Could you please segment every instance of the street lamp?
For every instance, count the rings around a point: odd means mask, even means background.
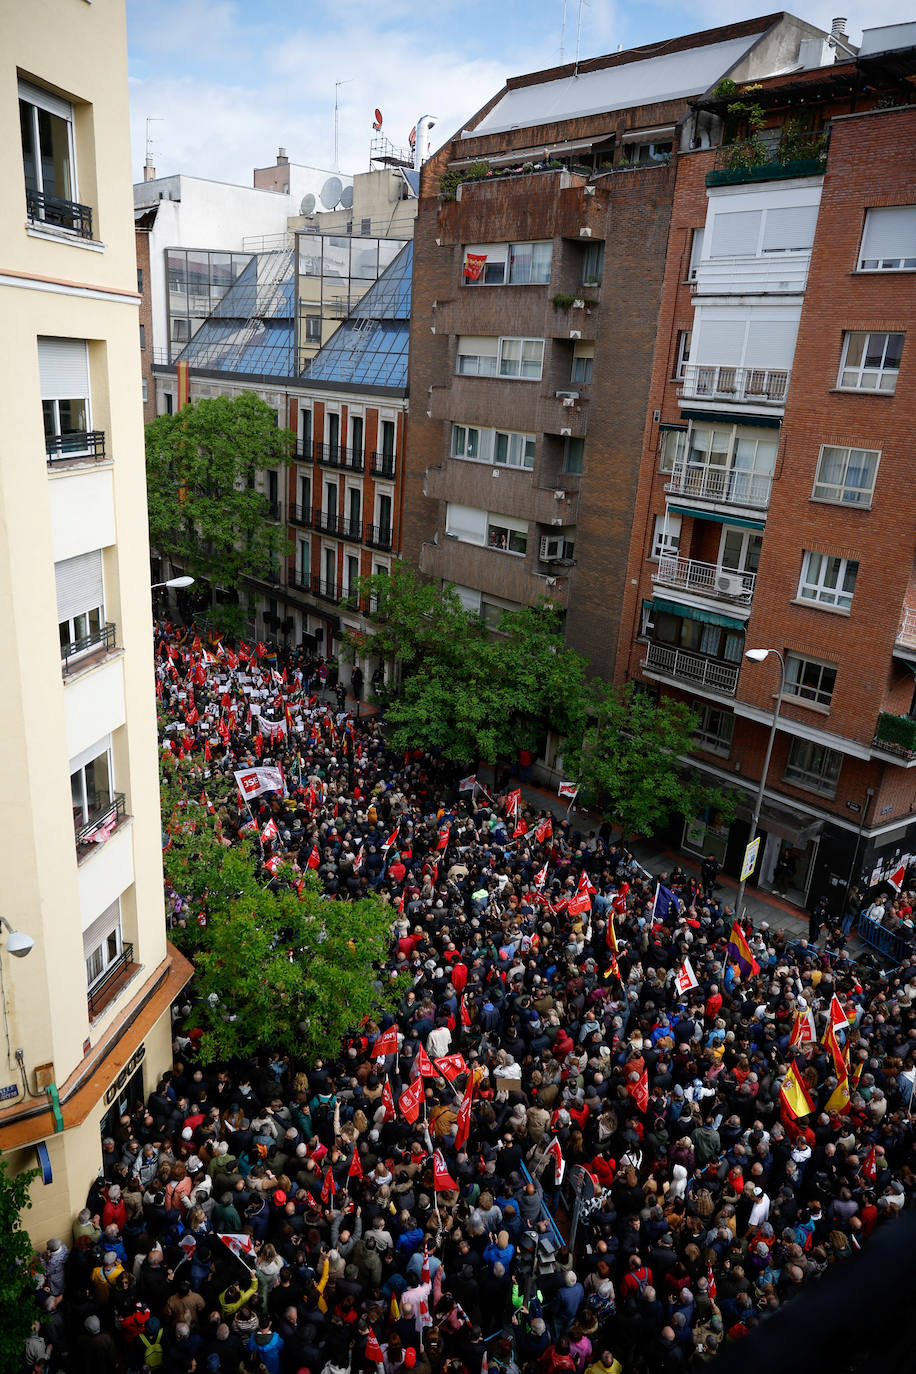
[[[9,933],[6,943],[7,952],[18,958],[23,958],[27,956],[34,946],[34,939],[30,936],[13,928],[5,917],[0,916],[0,925],[5,926]]]
[[[193,584],[195,580],[192,576],[182,575],[156,584],[152,584],[150,589],[154,590],[159,588],[180,589],[186,588]]]
[[[769,736],[753,813],[748,844],[755,839],[764,797],[767,778],[785,684],[785,662],[781,653],[772,647],[745,650],[745,658],[756,663],[762,663],[771,653],[778,658],[781,671],[779,688],[773,713]],[[737,894],[735,914],[737,920],[741,917],[746,880],[741,878]]]

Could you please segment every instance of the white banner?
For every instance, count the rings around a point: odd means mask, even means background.
[[[285,796],[286,790],[282,772],[278,767],[270,767],[266,766],[247,769],[234,772],[234,776],[243,799],[249,800],[263,793],[273,791],[281,791]]]

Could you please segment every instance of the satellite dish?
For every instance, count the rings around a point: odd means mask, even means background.
[[[302,198],[300,205],[300,214],[304,216],[310,216],[314,213],[316,204],[316,198],[314,194],[310,193]]]
[[[372,128],[377,132],[381,130],[383,122],[382,112],[377,108],[374,112],[375,117],[375,121]]]
[[[346,209],[352,209],[354,201],[354,190],[352,185],[343,188],[340,198],[340,205]]]
[[[343,187],[340,178],[333,176],[327,179],[320,191],[320,199],[326,210],[334,210],[340,202]]]

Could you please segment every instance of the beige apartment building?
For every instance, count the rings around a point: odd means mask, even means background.
[[[34,1240],[65,1237],[100,1166],[100,1131],[130,1101],[148,1093],[170,1061],[170,1003],[190,976],[190,966],[166,941],[163,915],[151,610],[141,399],[137,279],[130,169],[124,0],[0,0],[0,154],[5,192],[0,202],[0,313],[4,322],[0,462],[0,720],[3,754],[0,794],[1,917],[16,934],[0,931],[0,1149],[15,1171],[42,1163],[27,1223]]]

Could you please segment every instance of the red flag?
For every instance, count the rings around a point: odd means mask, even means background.
[[[266,656],[267,652],[267,648],[263,641],[258,641],[254,651],[257,656],[260,657]]]
[[[438,1058],[434,1061],[437,1069],[450,1082],[467,1072],[467,1066],[461,1053],[450,1054],[450,1055]]]
[[[710,1299],[714,1300],[717,1293],[717,1287],[711,1263],[707,1263],[707,1292]]]
[[[386,852],[390,847],[396,843],[399,831],[399,826],[396,826],[390,836],[385,842],[382,847],[383,852]]]
[[[385,1121],[395,1120],[396,1115],[392,1091],[388,1078],[386,1076],[382,1094],[382,1103],[385,1110]]]
[[[569,901],[567,905],[568,914],[573,917],[583,914],[591,910],[591,899],[587,892],[577,892]]]
[[[562,1183],[565,1171],[565,1160],[563,1156],[559,1140],[555,1137],[553,1137],[546,1149],[546,1156],[554,1161],[556,1186],[559,1187]]]
[[[265,861],[265,868],[274,876],[281,865],[283,861],[280,855],[275,855]]]
[[[887,880],[894,888],[898,893],[901,889],[906,875],[906,865],[902,864],[889,876]]]
[[[458,1190],[458,1186],[449,1173],[443,1156],[440,1150],[436,1150],[433,1155],[433,1177],[435,1190]]]
[[[267,843],[277,839],[279,835],[279,831],[275,821],[272,816],[261,833],[261,839],[263,843]]]
[[[512,833],[512,838],[514,839],[519,838],[528,832],[528,826],[523,817],[519,819]]]
[[[313,846],[307,861],[307,868],[316,869],[320,866],[321,858],[319,851],[316,845]]]
[[[466,1003],[465,997],[463,995],[460,1000],[459,1006],[460,1022],[463,1027],[471,1027],[472,1021]]]
[[[204,755],[205,759],[208,763],[211,762],[211,750],[209,740],[205,740],[204,745]]]
[[[330,1200],[335,1195],[337,1190],[331,1167],[329,1164],[326,1172],[322,1186],[320,1197],[322,1202],[327,1204]]]
[[[549,817],[539,822],[535,830],[535,839],[538,844],[542,844],[553,835],[552,822],[552,818]]]
[[[446,849],[449,841],[450,828],[448,825],[439,830],[436,851],[441,851]]]
[[[362,1167],[357,1145],[354,1143],[353,1151],[349,1165],[347,1177],[360,1179],[364,1178],[364,1172]]]
[[[464,1094],[457,1113],[457,1128],[454,1145],[457,1151],[466,1144],[469,1136],[471,1107],[473,1096],[473,1076],[467,1082]]]
[[[834,1031],[841,1030],[848,1032],[849,1028],[849,1020],[843,1007],[835,993],[834,993],[831,1000],[829,1011],[829,1023]]]
[[[679,992],[686,992],[691,989],[699,986],[689,958],[685,958],[676,976],[675,984]]]
[[[397,1053],[398,1047],[397,1028],[393,1025],[379,1035],[372,1049],[372,1057],[376,1059],[384,1058],[388,1055]]]
[[[364,1357],[368,1360],[378,1363],[384,1362],[384,1355],[374,1332],[370,1326],[368,1338],[364,1350]]]
[[[877,1178],[876,1149],[872,1144],[866,1157],[861,1166],[860,1172],[863,1178],[870,1183],[875,1183]]]
[[[398,1101],[399,1109],[407,1121],[412,1124],[416,1121],[419,1115],[420,1105],[424,1098],[424,1083],[422,1075],[418,1075],[412,1084],[400,1094]]]
[[[260,732],[254,736],[254,751],[257,757],[260,758],[262,754],[262,738]]]
[[[417,1070],[420,1076],[433,1078],[437,1077],[436,1071],[431,1062],[427,1053],[421,1044],[418,1049],[418,1053],[415,1061]]]
[[[536,887],[542,890],[546,884],[547,879],[548,865],[546,862],[535,876],[534,882]]]
[[[228,666],[234,672],[238,666],[239,660],[237,655],[232,651],[228,649],[226,656]]]
[[[612,900],[612,909],[615,914],[620,915],[626,913],[626,904],[630,886],[627,882],[623,882],[621,885],[616,897]]]
[[[636,1082],[627,1082],[626,1090],[640,1111],[644,1113],[647,1111],[649,1100],[648,1073],[645,1067]]]

